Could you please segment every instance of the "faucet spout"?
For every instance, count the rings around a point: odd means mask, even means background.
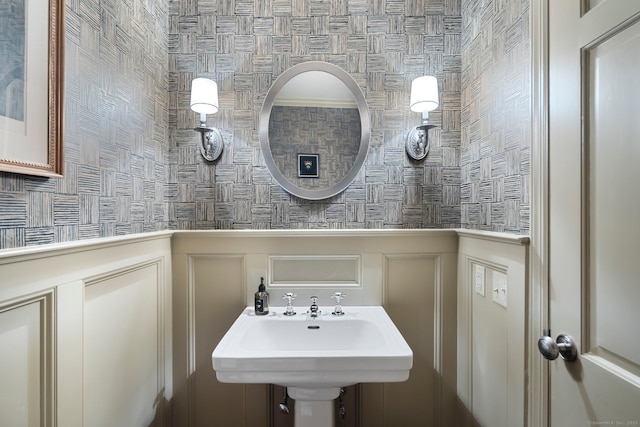
[[[317,304],[318,297],[317,296],[313,296],[311,297],[312,303],[308,312],[309,316],[312,318],[316,318],[320,313],[319,308]]]

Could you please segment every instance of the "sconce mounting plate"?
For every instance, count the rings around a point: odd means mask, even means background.
[[[201,139],[199,147],[202,155],[207,161],[213,162],[219,158],[223,150],[223,140],[221,132],[218,129],[200,126],[193,129],[200,133]]]
[[[411,158],[417,161],[424,159],[427,155],[430,148],[430,144],[428,136],[428,130],[435,127],[435,125],[423,125],[412,129],[409,133],[406,140],[406,152]]]

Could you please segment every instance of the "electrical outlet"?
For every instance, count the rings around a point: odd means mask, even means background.
[[[475,292],[481,296],[485,296],[485,267],[474,263],[474,269],[473,280]]]
[[[507,296],[508,298],[507,289],[507,275],[500,272],[494,271],[493,274],[492,298],[494,302],[506,308],[507,306]]]

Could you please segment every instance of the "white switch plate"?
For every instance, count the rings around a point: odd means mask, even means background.
[[[507,275],[500,272],[494,271],[493,274],[492,298],[494,302],[506,308],[507,306]]]
[[[474,263],[474,269],[473,278],[474,288],[476,293],[482,295],[480,296],[485,296],[485,267]]]

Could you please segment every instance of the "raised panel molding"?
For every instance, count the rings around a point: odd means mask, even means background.
[[[412,253],[408,254],[384,254],[384,297],[383,306],[400,330],[414,352],[414,365],[407,383],[363,384],[361,406],[366,409],[362,414],[363,426],[372,427],[376,426],[387,427],[402,425],[407,427],[428,425],[441,426],[452,425],[451,421],[454,414],[455,395],[453,391],[455,387],[455,338],[455,313],[451,308],[455,303],[455,257],[446,253]]]
[[[54,426],[55,395],[54,388],[55,357],[54,352],[54,305],[55,293],[53,289],[2,303],[0,309],[0,376],[0,425],[13,426]]]
[[[523,424],[526,417],[526,375],[525,338],[527,334],[526,297],[528,290],[527,264],[528,260],[528,240],[525,235],[517,238],[502,238],[492,235],[465,233],[460,239],[458,258],[457,327],[457,373],[458,419],[455,424],[464,427],[483,425],[506,427]],[[492,277],[497,274],[505,275],[507,282],[507,308],[493,301]],[[475,292],[473,271],[476,264],[484,267],[485,294]]]
[[[164,357],[165,338],[163,260],[159,258],[90,278],[85,281],[83,331],[84,425],[93,427],[117,425],[163,425],[165,377],[164,372]]]
[[[268,280],[269,286],[273,288],[308,287],[320,288],[324,287],[337,288],[347,288],[362,287],[361,256],[357,255],[278,255],[269,257],[269,265]]]
[[[142,409],[147,415],[143,421],[126,424],[150,427],[170,425],[168,401],[172,400],[173,386],[171,380],[171,345],[172,323],[170,306],[171,294],[170,233],[160,232],[147,234],[0,251],[0,330],[11,326],[3,315],[20,307],[34,307],[32,315],[38,317],[38,345],[32,348],[38,352],[38,369],[15,370],[17,389],[6,380],[5,369],[11,369],[10,364],[0,362],[0,376],[3,380],[0,395],[4,398],[8,388],[15,398],[20,386],[37,377],[39,401],[29,413],[29,423],[6,422],[6,415],[19,408],[13,404],[11,412],[0,411],[0,425],[23,425],[81,427],[97,427],[95,423],[88,424],[82,421],[86,400],[84,385],[85,359],[84,348],[86,335],[96,339],[103,338],[84,322],[86,313],[97,313],[85,304],[85,290],[103,286],[97,283],[118,282],[133,289],[146,289],[141,294],[120,302],[142,317],[126,322],[116,321],[127,324],[124,333],[103,343],[109,351],[109,346],[126,347],[129,353],[139,344],[127,347],[122,344],[129,332],[142,337],[150,336],[154,343],[152,350],[153,382],[158,385],[151,390],[132,387],[146,406]],[[121,383],[131,380],[118,374],[136,358],[128,354],[119,364],[120,369],[102,372],[102,378],[111,383]],[[129,401],[116,408],[102,422],[107,423],[119,413],[130,411],[135,402]],[[109,327],[113,319],[113,313],[95,318],[93,324]],[[145,316],[133,301],[147,303],[147,295],[153,301]],[[12,357],[5,348],[20,351],[19,347],[5,346],[3,341],[1,348],[3,357]],[[95,383],[97,389],[108,384]]]

